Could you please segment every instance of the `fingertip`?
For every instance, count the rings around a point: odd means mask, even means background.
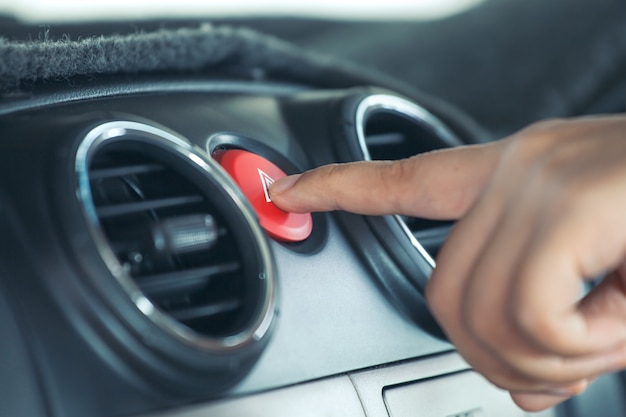
[[[295,174],[278,179],[272,184],[270,186],[268,190],[270,198],[275,205],[283,210],[290,212],[301,212],[302,210],[298,206],[301,200],[296,193],[292,192],[296,183],[298,182],[302,175],[303,174]]]
[[[270,186],[269,190],[270,196],[275,196],[273,195],[284,193],[290,190],[300,178],[302,174],[294,174],[296,175],[291,175],[281,178],[277,180]]]

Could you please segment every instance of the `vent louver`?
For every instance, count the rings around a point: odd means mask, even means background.
[[[236,348],[260,339],[268,329],[273,312],[273,271],[266,242],[249,209],[213,162],[197,153],[188,143],[168,133],[149,126],[132,122],[113,122],[95,129],[82,144],[77,157],[79,170],[80,194],[104,260],[139,310],[168,332],[194,346],[210,350],[220,350]]]
[[[98,218],[114,252],[125,270],[149,299],[162,310],[197,332],[210,336],[223,336],[237,332],[245,322],[245,287],[242,260],[231,232],[221,219],[216,219],[216,211],[191,183],[170,168],[136,152],[125,150],[96,153],[90,172],[92,192]],[[161,232],[169,227],[172,231],[168,234]]]

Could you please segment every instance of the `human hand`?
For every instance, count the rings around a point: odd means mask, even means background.
[[[371,215],[394,214],[441,219],[459,219],[439,254],[436,267],[426,289],[426,297],[432,311],[449,338],[469,364],[496,385],[509,391],[518,405],[527,410],[544,409],[582,391],[599,374],[626,368],[626,139],[626,117],[605,117],[545,122],[534,125],[504,140],[488,144],[438,151],[395,162],[366,162],[325,166],[303,174],[279,180],[270,188],[271,199],[282,209],[298,212],[344,210]],[[602,283],[581,299],[583,281],[603,273],[609,273]]]

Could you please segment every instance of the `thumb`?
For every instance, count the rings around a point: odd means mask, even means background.
[[[488,144],[468,146],[435,151],[396,161],[362,161],[353,163],[328,165],[300,174],[279,179],[270,188],[269,192],[273,202],[281,209],[292,212],[305,212],[342,210],[369,215],[397,214],[436,219],[454,219],[462,216],[475,200],[490,177],[500,156],[502,146],[500,141]]]

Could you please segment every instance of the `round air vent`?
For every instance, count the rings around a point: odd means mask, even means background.
[[[417,104],[397,96],[378,94],[365,97],[359,102],[355,114],[355,128],[360,152],[364,160],[394,160],[406,158],[419,154],[446,147],[461,145],[460,140],[436,116]],[[449,222],[427,220],[418,218],[395,216],[400,229],[419,253],[433,266],[435,257],[451,226]]]
[[[428,311],[423,295],[423,290],[435,265],[434,259],[437,251],[449,232],[450,223],[398,216],[357,216],[340,213],[342,222],[357,252],[368,266],[380,287],[392,304],[412,320],[433,334],[442,337],[441,331]],[[395,160],[446,147],[460,145],[461,141],[436,116],[417,104],[406,99],[386,93],[374,94],[358,91],[339,102],[340,120],[337,131],[336,149],[341,161],[370,160]]]
[[[267,242],[252,210],[221,168],[197,148],[173,134],[146,124],[131,122],[110,122],[93,129],[79,146],[76,158],[76,173],[78,177],[78,193],[88,225],[101,257],[137,314],[152,324],[145,329],[135,329],[142,339],[157,350],[173,344],[185,345],[181,352],[199,352],[209,361],[216,358],[223,369],[241,370],[235,355],[252,350],[258,356],[258,346],[264,343],[273,317],[275,305],[273,262]],[[149,327],[161,329],[160,335]]]

